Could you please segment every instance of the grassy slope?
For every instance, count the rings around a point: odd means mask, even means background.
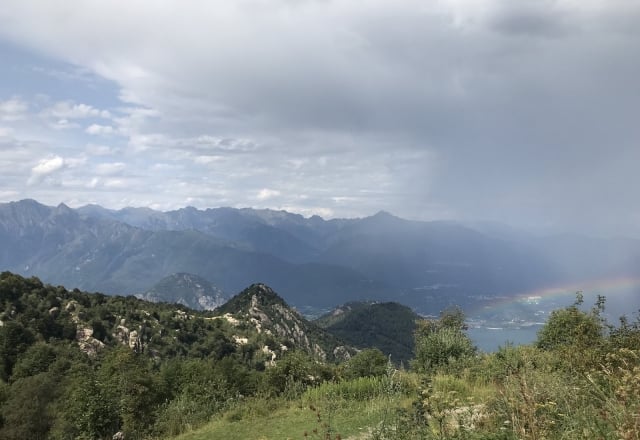
[[[364,440],[370,438],[371,431],[382,423],[393,423],[398,409],[409,410],[417,396],[419,376],[412,373],[404,373],[393,381],[395,391],[387,391],[389,383],[385,378],[365,378],[337,383],[326,383],[308,390],[299,398],[292,400],[255,398],[240,402],[201,428],[170,439],[175,440],[210,440],[214,439],[243,440],[325,439],[327,424],[332,428],[330,439],[335,439],[338,433],[343,440]],[[432,379],[433,390],[438,397],[439,405],[453,405],[450,409],[462,406],[466,407],[486,403],[496,397],[496,389],[490,384],[484,384],[471,380],[457,379],[447,374],[437,374]],[[449,399],[453,394],[457,403],[440,401]]]
[[[342,439],[356,438],[365,433],[380,422],[389,408],[387,398],[380,397],[366,401],[347,401],[333,402],[334,409],[317,406],[322,421],[318,422],[318,414],[300,400],[292,402],[256,400],[249,405],[253,408],[232,409],[203,427],[175,438],[173,440],[209,440],[214,439],[237,440],[268,440],[303,439],[306,431],[309,438],[322,438],[325,431],[324,423],[328,422],[333,429],[333,434],[340,434]],[[317,433],[312,432],[316,429]]]

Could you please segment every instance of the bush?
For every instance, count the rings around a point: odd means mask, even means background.
[[[420,336],[416,339],[416,357],[413,363],[413,367],[418,371],[424,373],[433,372],[442,367],[451,366],[456,362],[463,361],[467,358],[475,355],[476,350],[468,336],[461,331],[452,328],[444,327]]]
[[[303,399],[312,402],[318,402],[325,399],[364,400],[378,396],[384,393],[386,381],[383,377],[358,377],[353,379],[345,380],[338,382],[324,382],[317,386],[307,389],[303,395]]]
[[[285,394],[289,397],[294,398],[299,396],[307,387],[316,381],[315,373],[317,369],[313,360],[305,353],[298,351],[287,352],[274,366],[267,369],[263,377],[262,391],[267,395],[278,396]]]
[[[539,331],[535,346],[543,350],[554,351],[554,355],[563,361],[566,368],[571,369],[578,373],[583,373],[600,364],[603,354],[607,348],[607,326],[605,321],[599,314],[604,308],[604,297],[599,297],[598,303],[589,313],[579,309],[582,302],[582,296],[578,293],[576,302],[572,306],[562,309],[553,311],[545,325]]]
[[[386,356],[378,349],[366,349],[359,352],[345,363],[343,369],[343,374],[346,379],[353,379],[359,377],[376,377],[383,376],[386,372],[388,360]]]

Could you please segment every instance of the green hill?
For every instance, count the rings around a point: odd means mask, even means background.
[[[415,332],[416,354],[407,371],[395,370],[377,350],[362,350],[342,365],[323,362],[319,346],[328,358],[338,340],[298,316],[273,290],[262,284],[252,285],[215,312],[198,312],[179,305],[146,302],[134,297],[113,297],[43,284],[36,278],[25,278],[6,272],[0,274],[0,438],[4,440],[41,439],[172,439],[199,440],[220,438],[273,440],[285,438],[376,439],[514,439],[561,438],[571,440],[590,438],[637,438],[640,403],[640,319],[621,318],[618,326],[608,324],[602,313],[606,298],[600,297],[594,307],[584,311],[580,294],[574,305],[552,312],[535,345],[502,347],[497,353],[477,354],[464,332],[464,315],[455,311],[429,321],[419,321]],[[413,322],[405,307],[391,303],[349,304],[319,322],[369,342],[390,342],[397,347],[407,331],[388,333],[387,328]],[[372,374],[371,365],[383,366]]]
[[[0,438],[8,440],[34,438],[110,438],[117,432],[125,432],[128,439],[174,434],[204,422],[240,396],[278,396],[293,387],[310,385],[324,377],[333,377],[332,368],[321,361],[345,359],[356,351],[301,317],[266,285],[255,285],[245,290],[217,312],[193,310],[177,304],[147,302],[132,296],[111,296],[44,284],[40,280],[2,272],[0,276]]]
[[[416,322],[421,318],[408,307],[394,302],[377,303],[363,302],[348,303],[321,317],[314,321],[321,328],[352,345],[362,348],[374,347],[382,351],[385,355],[390,356],[393,362],[397,363],[401,362],[405,363],[413,357],[414,343],[414,334],[416,327]]]

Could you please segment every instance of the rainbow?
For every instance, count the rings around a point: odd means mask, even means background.
[[[608,299],[617,299],[622,296],[624,300],[630,300],[624,313],[629,314],[640,310],[640,296],[636,293],[640,291],[640,277],[617,277],[611,278],[592,280],[581,282],[574,282],[559,286],[551,286],[539,289],[522,292],[512,295],[496,297],[485,302],[480,308],[470,311],[469,317],[476,313],[508,307],[520,303],[535,303],[539,302],[550,303],[557,303],[559,308],[571,305],[577,291],[583,292],[585,306],[592,306],[596,299],[596,295],[602,295]]]

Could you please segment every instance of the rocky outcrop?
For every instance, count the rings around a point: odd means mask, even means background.
[[[127,346],[134,351],[139,353],[144,351],[144,344],[141,338],[138,330],[131,330],[125,326],[126,322],[126,319],[121,319],[120,324],[116,328],[112,335],[116,340],[122,344]]]
[[[282,342],[278,345],[269,347],[267,365],[275,361],[290,346],[306,352],[319,361],[348,359],[350,351],[355,354],[355,350],[346,346],[308,321],[295,310],[291,308],[270,288],[263,284],[254,284],[222,306],[218,310],[227,321],[231,323],[230,317],[235,320],[250,323],[257,333],[271,336]]]
[[[91,356],[95,356],[105,345],[104,343],[93,337],[94,328],[88,327],[79,327],[76,332],[76,340],[80,349],[88,355]]]

